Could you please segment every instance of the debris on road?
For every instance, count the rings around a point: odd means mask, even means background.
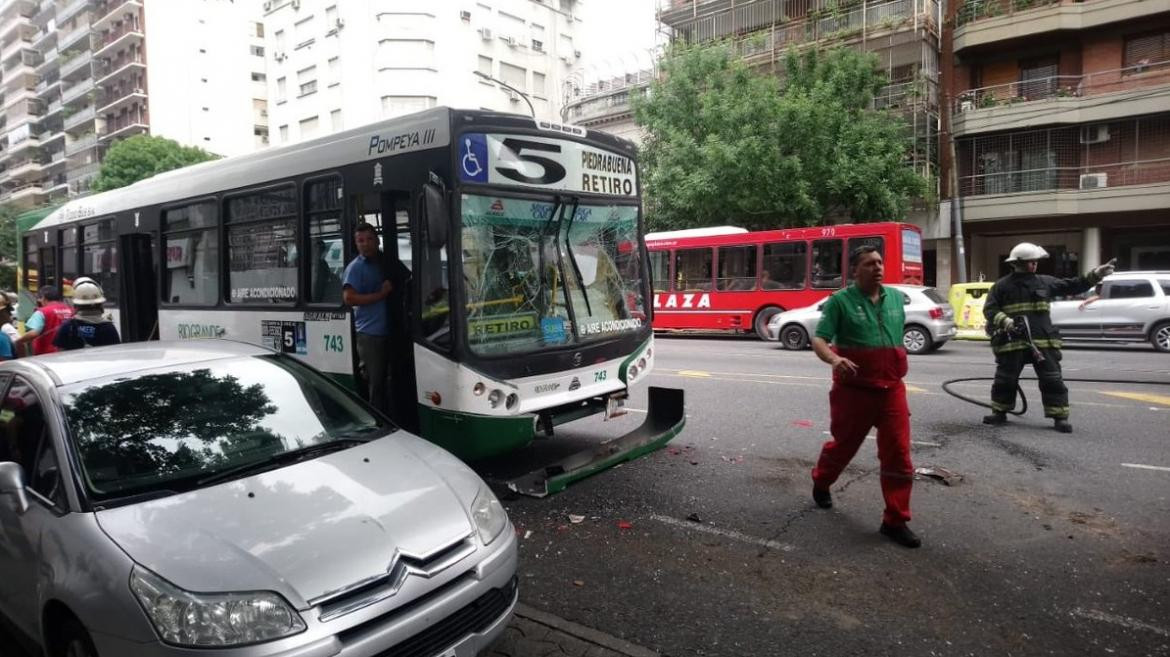
[[[685,518],[689,521],[697,523],[701,523],[702,521],[698,513],[692,513]]]
[[[585,583],[584,581],[580,580],[574,580],[572,585],[579,587],[583,587]]]
[[[916,478],[926,478],[931,479],[948,486],[954,486],[963,480],[963,475],[938,466],[929,466],[927,467],[920,467],[915,469]]]
[[[571,524],[580,524],[585,520],[585,516],[581,515],[569,514],[568,517]]]
[[[811,420],[805,419],[801,419],[793,422],[792,424],[799,427],[806,428],[811,428],[815,425]]]
[[[633,525],[629,522],[625,520],[619,520],[617,525],[620,530],[627,530],[632,529]]]

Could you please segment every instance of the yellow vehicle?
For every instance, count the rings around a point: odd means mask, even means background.
[[[955,339],[982,340],[989,339],[985,331],[985,319],[983,313],[983,308],[993,283],[986,281],[953,284],[949,290],[948,299],[951,306],[955,311],[955,319],[957,331]]]

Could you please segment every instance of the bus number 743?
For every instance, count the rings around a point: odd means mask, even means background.
[[[324,335],[325,346],[324,349],[329,352],[343,352],[343,337],[340,335]]]

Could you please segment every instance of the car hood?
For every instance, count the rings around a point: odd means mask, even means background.
[[[387,572],[396,551],[424,557],[469,535],[473,531],[468,509],[442,477],[409,447],[418,439],[400,432],[369,443],[257,475],[159,499],[97,512],[100,527],[135,561],[183,589],[198,592],[275,590],[300,609],[310,606],[307,602]]]

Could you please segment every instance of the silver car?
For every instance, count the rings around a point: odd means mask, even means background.
[[[354,396],[300,361],[252,346],[213,340],[176,343],[141,343],[28,358],[0,365],[0,611],[35,653],[53,657],[209,655],[293,657],[401,654],[470,657],[486,647],[505,629],[517,601],[515,533],[499,501],[477,475],[446,451],[389,425]]]
[[[1157,351],[1170,352],[1170,272],[1119,272],[1105,278],[1092,292],[1077,299],[1055,301],[1051,304],[1050,317],[1065,339],[1117,342],[1149,342]]]
[[[903,337],[903,343],[908,353],[921,355],[938,349],[956,335],[954,311],[944,297],[935,288],[910,285],[884,285],[903,293],[906,318]],[[780,341],[784,349],[799,350],[808,347],[810,336],[814,334],[825,300],[814,305],[780,313],[772,318],[768,328],[771,339]]]

